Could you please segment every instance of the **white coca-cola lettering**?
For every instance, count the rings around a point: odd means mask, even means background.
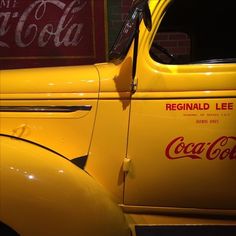
[[[4,36],[9,31],[10,27],[9,25],[8,27],[8,22],[10,18],[11,14],[10,12],[0,12],[0,20],[2,19],[0,27],[0,37]],[[8,47],[10,46],[6,43],[2,41],[0,41],[0,47]]]
[[[11,8],[9,7],[15,8],[17,4],[17,0],[0,0],[0,9],[3,8]]]
[[[194,142],[187,143],[184,138],[183,136],[173,139],[167,146],[165,152],[166,157],[171,160],[181,159],[183,158],[198,159],[202,159],[204,158],[208,160],[213,160],[217,159],[222,160],[227,159],[232,160],[236,160],[236,137],[231,136],[227,137],[228,136],[223,136],[219,138],[212,142],[204,142],[192,143]]]
[[[65,3],[59,0],[37,0],[30,4],[23,12],[19,17],[19,19],[15,27],[15,43],[17,47],[24,48],[28,47],[34,43],[36,43],[38,47],[45,47],[49,42],[53,43],[55,47],[65,46],[66,47],[72,46],[73,47],[77,46],[81,41],[82,37],[82,30],[85,24],[81,23],[75,22],[75,17],[78,17],[79,12],[84,8],[88,1],[75,0],[66,5]],[[12,25],[10,25],[10,19],[18,16],[18,13],[6,12],[0,12],[0,37],[5,36]],[[47,11],[49,6],[53,7],[63,12],[57,24],[47,24],[42,26],[42,19],[47,17],[47,15],[54,11]],[[8,43],[0,40],[0,47],[9,47]]]

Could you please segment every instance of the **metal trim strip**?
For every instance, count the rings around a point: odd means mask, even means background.
[[[93,108],[92,107],[91,105],[85,105],[81,106],[0,106],[0,112],[61,112],[66,113],[80,111],[89,111]]]

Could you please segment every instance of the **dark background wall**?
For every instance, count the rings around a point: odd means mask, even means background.
[[[123,22],[128,12],[132,2],[132,0],[109,0],[107,1],[108,7],[108,48],[110,49],[113,44],[115,39],[116,39],[118,33],[121,28]]]

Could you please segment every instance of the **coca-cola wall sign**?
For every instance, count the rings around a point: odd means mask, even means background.
[[[101,0],[98,1],[92,0],[5,0],[0,0],[0,62],[1,68],[9,68],[63,65],[84,64],[98,62],[105,60],[106,50],[105,8],[105,1]]]

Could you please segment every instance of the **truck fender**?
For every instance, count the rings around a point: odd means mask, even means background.
[[[56,236],[61,235],[80,236],[112,236],[125,236],[129,235],[129,230],[123,214],[120,208],[111,199],[108,193],[93,179],[89,175],[66,159],[46,149],[26,141],[4,136],[0,136],[0,150],[1,154],[0,171],[0,221],[12,228],[19,234],[25,236]]]

